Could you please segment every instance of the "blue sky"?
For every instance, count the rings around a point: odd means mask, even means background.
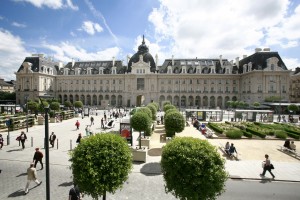
[[[25,57],[35,53],[42,53],[64,63],[70,62],[72,58],[76,60],[109,60],[115,57],[126,64],[127,58],[135,53],[144,33],[151,55],[158,55],[160,65],[167,58],[173,57],[178,58],[217,58],[221,55],[228,60],[235,60],[235,58],[253,54],[256,47],[264,48],[270,47],[272,51],[278,51],[289,70],[300,66],[300,49],[299,45],[300,33],[300,1],[276,0],[201,0],[128,0],[2,0],[0,8],[0,67],[0,78],[7,80],[15,80],[15,74]]]

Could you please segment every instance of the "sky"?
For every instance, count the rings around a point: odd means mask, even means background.
[[[113,56],[127,64],[127,58],[135,54],[142,40],[142,35],[145,35],[145,41],[152,56],[158,55],[159,65],[166,59],[175,58],[219,58],[220,54],[224,59],[233,60],[237,57],[254,54],[254,48],[268,48],[279,53],[288,69],[292,70],[300,66],[300,0],[216,0],[101,0],[1,0],[0,7],[0,78],[7,80],[16,80],[15,73],[19,68],[26,57],[39,53],[65,64],[73,59],[77,61],[102,60],[112,60]]]

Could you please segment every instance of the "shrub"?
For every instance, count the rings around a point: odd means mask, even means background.
[[[156,115],[157,111],[155,106],[153,105],[155,104],[149,104],[148,103],[147,108],[149,108],[152,114],[152,120],[156,121],[154,120],[156,120]]]
[[[184,130],[185,125],[185,121],[183,115],[181,113],[177,112],[171,112],[167,114],[166,113],[164,120],[164,121],[166,132],[170,133],[168,134],[174,134],[171,137],[175,135],[176,131],[178,133]]]
[[[225,162],[217,151],[218,150],[207,141],[189,137],[176,137],[164,146],[162,153],[161,164],[162,171],[165,183],[165,191],[168,193],[172,193],[176,198],[189,200],[194,199],[215,199],[225,190],[225,183],[228,177],[225,168]]]
[[[221,134],[225,131],[221,128],[215,123],[213,123],[209,122],[208,125],[208,126],[214,130],[215,131]]]
[[[252,134],[246,131],[242,131],[244,136],[248,138],[252,138]]]
[[[238,139],[242,137],[243,133],[241,130],[234,129],[230,129],[232,130],[226,131],[225,135],[226,133],[226,137],[230,138],[231,139]]]
[[[246,131],[251,133],[252,134],[262,138],[265,138],[266,136],[267,135],[263,133],[258,130],[254,130],[253,128],[248,128],[250,127],[246,128]]]
[[[176,109],[176,107],[170,104],[168,104],[163,107],[164,112],[165,112],[170,109]]]
[[[145,113],[150,117],[148,118],[152,119],[152,111],[147,107],[141,107],[137,109],[137,112],[143,112]],[[156,116],[155,117],[156,119]]]
[[[300,139],[300,136],[296,134],[289,132],[287,132],[287,135],[292,138],[296,139]]]
[[[275,136],[276,138],[285,139],[287,138],[287,136],[286,132],[285,132],[281,130],[276,130],[275,132]]]

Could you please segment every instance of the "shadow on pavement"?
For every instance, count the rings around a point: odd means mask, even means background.
[[[140,170],[141,173],[147,176],[153,176],[160,175],[162,174],[161,170],[161,166],[160,163],[154,162],[150,163],[148,163],[143,166]]]
[[[269,178],[263,178],[265,179],[260,179],[262,180],[258,183],[266,184],[264,183],[269,183],[273,181],[273,179]]]
[[[72,186],[73,185],[73,181],[69,181],[71,182],[66,182],[62,183],[59,185],[57,186],[65,187]]]
[[[22,148],[20,149],[16,149],[8,150],[7,152],[22,151],[23,149]]]
[[[16,176],[17,177],[26,176],[28,174],[26,173],[22,173]]]
[[[24,194],[24,190],[21,189],[17,191],[12,193],[9,195],[7,196],[10,197],[14,197],[23,196]]]

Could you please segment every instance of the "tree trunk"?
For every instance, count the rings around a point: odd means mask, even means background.
[[[141,132],[139,132],[139,149],[141,149]]]
[[[103,198],[103,200],[106,200],[106,191],[104,191]]]

